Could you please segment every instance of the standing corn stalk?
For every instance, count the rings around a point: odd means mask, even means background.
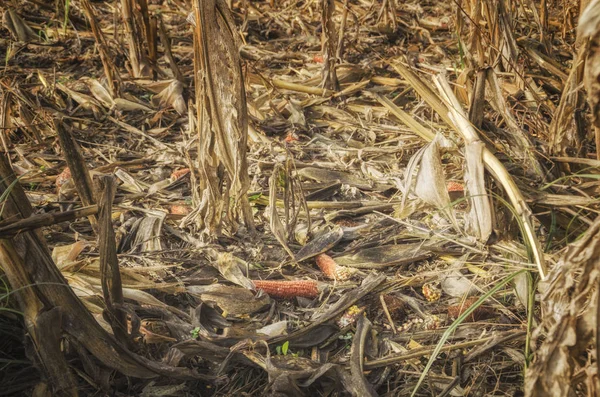
[[[578,34],[579,40],[590,39],[585,48],[587,49],[584,70],[584,82],[588,96],[588,100],[591,110],[595,134],[596,154],[597,159],[600,159],[600,13],[600,1],[596,0],[589,3],[589,6],[583,10],[579,21]]]
[[[233,19],[225,0],[194,0],[193,21],[195,26],[194,39],[194,60],[197,118],[197,125],[199,137],[198,162],[198,184],[194,198],[196,209],[185,221],[189,223],[192,219],[201,230],[204,239],[214,238],[221,233],[223,220],[231,233],[235,232],[242,221],[250,231],[254,230],[251,210],[247,197],[249,185],[246,155],[248,122],[244,83],[239,55],[240,41],[235,31]]]
[[[131,73],[132,77],[139,77],[143,75],[142,68],[143,63],[141,45],[140,41],[141,37],[134,20],[134,7],[133,0],[121,0],[122,8],[122,20],[126,30],[126,37],[129,48],[129,57],[128,57],[131,67]]]
[[[322,80],[322,84],[324,88],[332,90],[339,90],[339,85],[336,72],[336,68],[337,58],[336,60],[337,34],[333,18],[333,14],[335,10],[335,0],[321,0],[322,8],[321,18],[322,24],[322,47],[323,59]]]

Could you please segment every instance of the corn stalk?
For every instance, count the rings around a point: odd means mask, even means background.
[[[231,233],[236,232],[241,222],[252,231],[254,229],[252,215],[247,195],[249,184],[246,155],[248,126],[246,98],[239,51],[240,43],[230,11],[224,0],[194,0],[194,15],[195,22],[194,43],[194,60],[197,118],[197,125],[199,137],[198,160],[197,169],[199,176],[198,188],[194,193],[194,203],[196,210],[185,219],[183,223],[195,223],[200,230],[204,241],[220,235],[224,221]]]

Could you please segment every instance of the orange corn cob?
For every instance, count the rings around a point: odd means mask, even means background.
[[[337,324],[341,329],[356,322],[360,315],[365,311],[365,307],[359,307],[356,305],[354,305],[349,308],[346,311],[340,318],[337,322]]]
[[[287,143],[292,143],[298,141],[299,141],[298,135],[292,132],[289,132],[284,140]]]
[[[57,177],[55,182],[57,190],[61,190],[59,189],[71,178],[71,174],[70,170],[67,166]]]
[[[190,169],[188,168],[184,168],[172,172],[171,177],[170,175],[170,180],[173,182],[186,175],[190,172]]]
[[[431,283],[427,283],[422,286],[422,290],[423,294],[427,300],[427,301],[431,302],[435,302],[439,300],[441,296],[441,292],[435,285]]]
[[[451,182],[448,182],[446,187],[448,192],[464,192],[464,185],[458,182],[453,181],[449,181]]]
[[[262,290],[270,296],[274,297],[287,298],[299,297],[314,298],[319,295],[318,287],[316,281],[308,280],[289,281],[267,280],[253,280],[255,288]]]
[[[321,254],[316,257],[316,262],[318,266],[325,275],[330,279],[337,280],[341,281],[346,280],[353,274],[350,268],[343,266],[337,265],[333,258],[325,254]]]
[[[191,211],[191,207],[186,205],[181,205],[175,204],[177,205],[171,205],[170,208],[170,213],[174,215],[188,215]]]

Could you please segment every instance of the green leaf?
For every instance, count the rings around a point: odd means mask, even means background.
[[[287,355],[289,347],[289,341],[286,341],[282,346],[281,351],[284,356]]]
[[[262,198],[262,193],[259,192],[259,193],[254,194],[249,196],[248,198],[250,202],[252,202],[257,201],[261,196]]]
[[[192,331],[190,331],[191,334],[193,339],[197,339],[199,335],[199,329],[200,331],[199,327],[195,327]]]

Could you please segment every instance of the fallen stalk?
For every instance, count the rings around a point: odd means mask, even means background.
[[[56,224],[67,221],[72,221],[79,218],[95,215],[98,213],[98,205],[92,205],[69,211],[36,215],[29,218],[23,219],[7,225],[0,228],[0,238],[11,238],[20,233],[46,226],[50,226]]]
[[[428,347],[416,349],[408,353],[398,354],[393,356],[371,361],[364,364],[364,369],[367,370],[383,367],[394,364],[400,363],[410,359],[419,358],[432,354],[436,348],[436,346]],[[446,352],[459,349],[464,349],[484,344],[498,337],[493,335],[485,338],[459,343],[453,345],[443,346],[438,352]],[[521,331],[513,334],[510,339],[521,337],[526,333]]]

